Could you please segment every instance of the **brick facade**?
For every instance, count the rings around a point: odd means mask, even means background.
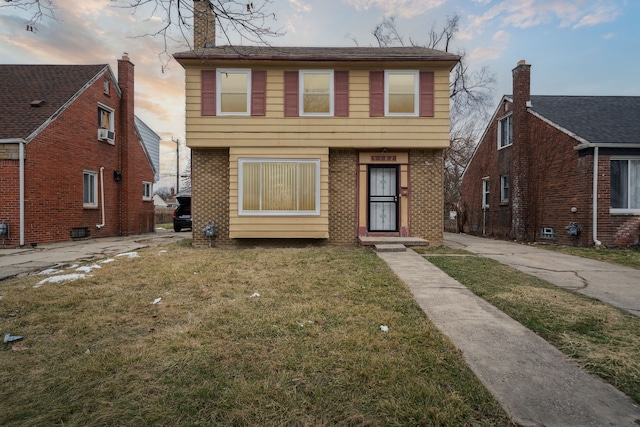
[[[485,132],[463,177],[461,205],[466,209],[468,218],[465,227],[467,233],[512,240],[550,242],[569,245],[589,246],[593,244],[593,181],[594,149],[575,150],[578,140],[527,111],[529,70],[527,64],[519,64],[514,73],[514,98],[505,97]],[[640,215],[610,215],[610,156],[601,154],[598,158],[598,226],[597,238],[606,246],[625,246],[637,244],[640,222]],[[498,149],[498,122],[509,114],[513,114],[513,144],[508,146]],[[500,191],[500,178],[504,175],[509,175],[510,195],[508,202],[501,202]],[[482,210],[482,182],[486,177],[490,183],[489,208]],[[572,222],[580,226],[580,232],[577,237],[567,234],[567,228]],[[555,230],[555,237],[542,235],[543,228]],[[520,82],[521,77],[528,81]]]
[[[330,241],[335,244],[348,245],[354,245],[358,244],[357,231],[357,170],[358,155],[355,149],[330,149],[329,156],[329,231]]]
[[[86,229],[89,237],[102,237],[154,232],[154,210],[153,201],[142,201],[142,181],[154,182],[153,171],[134,129],[133,114],[133,65],[127,60],[123,66],[126,71],[124,79],[128,85],[126,100],[129,96],[129,105],[123,109],[116,89],[108,95],[104,93],[103,78],[99,78],[25,146],[25,211],[24,244],[59,242],[72,240],[72,229]],[[0,194],[0,220],[9,220],[11,225],[11,246],[19,245],[19,160],[0,160],[0,184],[4,190]],[[113,108],[115,116],[115,146],[97,139],[97,115],[98,103]],[[83,208],[83,171],[90,171],[98,174],[98,208]],[[100,174],[101,167],[104,179],[104,207],[105,225],[101,228],[96,227],[102,220],[102,210]],[[120,172],[123,178],[119,181],[114,180],[114,171]],[[130,120],[123,121],[124,114],[130,115]],[[104,78],[110,78],[109,73],[105,73]]]
[[[192,175],[192,208],[193,242],[194,246],[209,246],[209,239],[200,231],[211,221],[215,222],[216,228],[216,236],[213,241],[217,245],[230,245],[234,243],[229,237],[229,149],[191,149]]]
[[[412,149],[409,154],[410,162],[410,168],[409,172],[410,180],[410,230],[411,236],[423,238],[429,241],[430,246],[442,246],[443,238],[444,223],[442,212],[444,200],[443,179],[444,162],[442,150]]]

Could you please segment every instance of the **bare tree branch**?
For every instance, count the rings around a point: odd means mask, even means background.
[[[31,18],[26,21],[26,30],[32,32],[37,32],[37,25],[45,19],[57,20],[55,13],[57,6],[53,0],[3,0],[5,4],[0,4],[0,8],[8,7],[23,10],[31,13]]]

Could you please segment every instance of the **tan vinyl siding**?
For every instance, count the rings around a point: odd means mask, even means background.
[[[415,64],[407,64],[401,67],[394,63],[393,68],[433,71],[435,75],[435,117],[369,117],[369,70],[384,69],[380,64],[349,70],[349,117],[284,117],[284,70],[311,69],[303,64],[294,64],[285,68],[270,68],[260,64],[267,72],[267,86],[266,117],[206,117],[201,115],[200,94],[200,71],[205,67],[187,67],[186,72],[186,88],[187,100],[186,109],[187,143],[191,148],[237,147],[245,146],[262,147],[283,147],[290,146],[350,148],[394,147],[411,148],[446,148],[449,143],[449,68],[420,68]],[[334,69],[339,70],[345,67],[336,65]]]
[[[311,238],[324,239],[329,237],[328,208],[328,148],[297,148],[289,147],[285,149],[274,148],[232,147],[230,151],[230,171],[229,238]],[[239,158],[271,159],[320,159],[320,215],[292,215],[280,216],[239,215],[238,196],[238,162]]]

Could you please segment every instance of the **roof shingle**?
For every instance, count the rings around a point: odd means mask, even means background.
[[[99,65],[0,65],[0,140],[13,138],[26,139],[82,88],[87,83],[108,68],[107,64]],[[31,106],[32,102],[38,100],[43,101],[41,106]]]

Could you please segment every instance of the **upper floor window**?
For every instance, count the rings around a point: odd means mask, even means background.
[[[612,213],[636,213],[640,212],[640,159],[621,159],[613,158],[610,162],[610,207]]]
[[[217,97],[217,115],[250,115],[251,74],[250,70],[226,69],[218,69],[216,77]]]
[[[435,73],[431,71],[399,70],[375,70],[369,72],[369,109],[370,117],[381,117],[385,116],[400,117],[435,117]]]
[[[501,203],[507,203],[509,200],[509,179],[508,175],[502,175],[500,178],[501,181],[500,194]]]
[[[239,181],[239,215],[320,215],[320,159],[240,159],[238,167]]]
[[[419,87],[418,71],[391,71],[389,70],[385,72],[385,115],[391,116],[395,115],[404,116],[417,116],[419,105],[418,103],[419,97],[418,91]]]
[[[87,208],[93,208],[98,206],[97,200],[98,184],[97,172],[91,171],[83,171],[83,206]]]
[[[300,70],[299,88],[300,104],[300,115],[313,115],[332,116],[334,108],[334,78],[332,70]]]
[[[150,182],[143,182],[142,185],[143,189],[142,187],[143,200],[151,200],[153,197],[153,193],[152,195],[153,189],[153,184]]]
[[[201,85],[200,89],[201,103],[201,116],[234,115],[266,116],[266,70],[234,69],[206,69],[201,71]]]
[[[482,183],[482,208],[485,209],[489,208],[490,185],[490,183],[489,178],[483,178]]]
[[[498,148],[506,147],[512,144],[512,114],[498,121]]]
[[[114,143],[115,134],[114,125],[114,110],[102,104],[98,104],[98,139],[106,141],[112,144]]]

